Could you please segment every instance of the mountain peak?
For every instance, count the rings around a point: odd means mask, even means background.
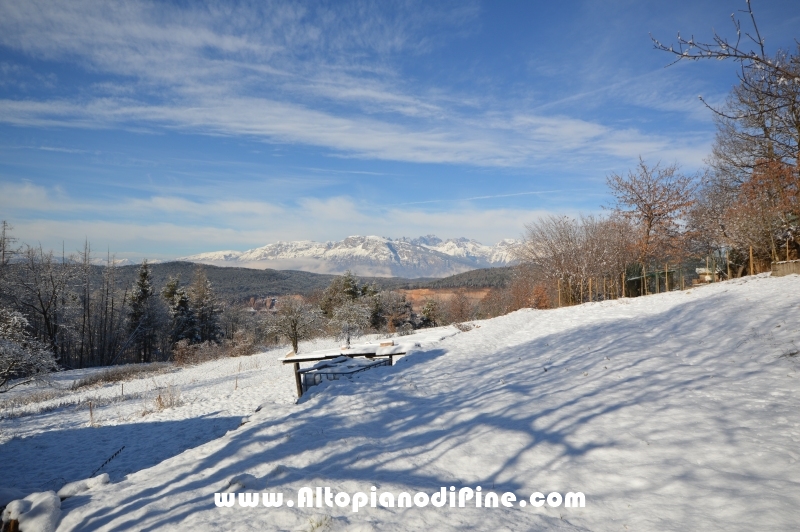
[[[514,242],[507,239],[494,246],[486,246],[476,241],[464,237],[445,240],[431,234],[413,239],[404,237],[394,240],[390,238],[371,235],[351,235],[341,241],[323,243],[311,241],[282,241],[241,252],[230,251],[208,252],[180,258],[179,260],[217,265],[256,268],[290,269],[320,273],[340,274],[348,270],[360,275],[371,276],[428,277],[443,277],[479,268],[506,266],[512,262],[508,242]]]

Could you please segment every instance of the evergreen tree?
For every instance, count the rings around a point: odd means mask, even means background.
[[[137,279],[132,290],[129,317],[129,331],[133,339],[137,357],[140,362],[151,362],[157,345],[157,337],[159,322],[159,318],[156,306],[157,302],[152,284],[150,269],[145,259],[139,269]]]
[[[189,295],[184,287],[179,286],[179,279],[176,277],[171,277],[162,290],[161,294],[167,305],[171,321],[169,334],[170,344],[174,344],[185,339],[190,343],[194,343],[198,342],[200,338],[197,321],[194,310],[191,305]]]
[[[349,269],[344,275],[335,278],[325,290],[320,303],[320,307],[325,316],[331,318],[335,310],[348,302],[352,302],[358,299],[362,294],[362,290],[359,284],[359,280]]]
[[[424,302],[421,312],[424,326],[429,326],[436,327],[442,324],[443,310],[440,301],[436,299],[429,299]]]
[[[218,318],[220,311],[217,305],[210,282],[202,268],[198,268],[195,273],[195,276],[191,287],[189,291],[189,298],[195,317],[197,325],[197,330],[200,342],[218,342],[221,336],[221,331]]]

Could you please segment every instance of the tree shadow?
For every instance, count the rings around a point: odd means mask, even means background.
[[[96,474],[108,473],[112,482],[116,482],[133,472],[153,466],[186,450],[223,436],[226,432],[239,426],[242,417],[218,417],[207,416],[173,421],[161,421],[93,427],[86,427],[44,432],[22,438],[16,438],[0,445],[0,461],[3,465],[3,484],[29,491],[57,490],[66,483],[87,478],[110,457],[124,446],[121,452]]]
[[[299,485],[318,485],[317,478],[332,483],[354,482],[364,488],[385,482],[431,493],[443,486],[497,486],[525,497],[530,487],[518,473],[532,456],[540,456],[539,470],[557,470],[565,460],[581,459],[599,449],[624,451],[631,439],[609,427],[589,438],[581,430],[588,425],[599,427],[620,421],[619,412],[643,423],[635,437],[647,440],[669,439],[670,446],[692,448],[698,437],[713,437],[721,447],[734,447],[741,438],[737,421],[743,405],[735,400],[714,406],[713,416],[689,419],[669,418],[671,424],[659,427],[646,424],[647,418],[666,412],[682,412],[671,399],[686,393],[702,393],[714,389],[729,370],[744,379],[759,372],[758,366],[743,372],[734,367],[730,356],[755,339],[752,332],[771,327],[782,311],[759,316],[748,313],[741,300],[719,294],[677,305],[661,313],[576,326],[511,346],[485,346],[491,357],[482,357],[477,347],[468,355],[448,350],[448,342],[404,357],[396,366],[365,371],[349,381],[318,386],[287,415],[262,411],[253,415],[250,422],[229,436],[226,443],[173,468],[162,479],[152,479],[111,506],[97,505],[75,531],[114,525],[115,529],[144,526],[135,516],[160,500],[159,511],[149,514],[146,530],[177,524],[198,511],[214,510],[213,497],[233,476],[252,472],[256,489],[291,492]],[[469,471],[443,469],[442,464],[469,461],[483,441],[501,433],[509,442],[508,449],[496,448],[493,465],[478,476]],[[662,464],[668,475],[652,481],[652,491],[678,483],[701,483],[689,462]],[[720,327],[731,333],[708,344],[708,331]],[[767,482],[767,473],[747,472],[746,483]],[[632,487],[605,496],[630,497],[640,488]],[[736,485],[728,485],[732,497],[742,493]],[[532,330],[539,314],[530,312]],[[162,506],[167,499],[176,501],[167,509]],[[698,317],[703,317],[703,327],[697,327]],[[792,310],[789,302],[783,312]]]

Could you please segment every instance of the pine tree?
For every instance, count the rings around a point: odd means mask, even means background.
[[[320,308],[326,317],[332,317],[336,309],[348,302],[356,301],[360,296],[367,294],[362,294],[362,287],[359,286],[359,280],[349,269],[344,275],[335,278],[325,290],[320,303]],[[364,289],[369,290],[365,286]]]
[[[149,266],[144,260],[139,270],[137,279],[132,290],[129,317],[129,331],[133,339],[137,357],[140,362],[151,362],[156,347],[158,318],[155,306],[156,302]]]
[[[421,312],[423,319],[423,323],[435,327],[439,326],[442,321],[442,316],[443,312],[441,302],[437,299],[429,299],[424,302]]]
[[[197,325],[197,329],[200,342],[218,342],[221,335],[221,330],[219,324],[218,317],[220,310],[217,306],[211,284],[202,268],[197,268],[192,285],[189,291],[189,299],[195,315]]]
[[[167,283],[162,290],[161,294],[167,305],[171,321],[169,334],[170,344],[174,344],[185,339],[190,343],[194,343],[198,342],[200,338],[196,316],[194,310],[191,305],[189,295],[184,287],[179,286],[179,280],[176,276],[169,279]]]

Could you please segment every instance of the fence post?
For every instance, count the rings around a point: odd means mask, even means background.
[[[642,291],[641,289],[642,295],[646,296],[648,291],[647,280],[646,270],[646,266],[643,262],[642,265]]]
[[[753,249],[751,245],[749,249],[750,261],[750,274],[751,276],[754,275],[753,253]]]
[[[303,393],[300,372],[299,374],[300,367],[299,363],[294,363],[293,368],[295,379],[297,395],[299,399]]]
[[[558,306],[560,309],[561,305],[561,280],[560,277],[557,281],[558,302]]]
[[[726,259],[727,277],[729,281],[731,277],[730,263],[729,260],[729,252],[730,251],[726,250]]]

